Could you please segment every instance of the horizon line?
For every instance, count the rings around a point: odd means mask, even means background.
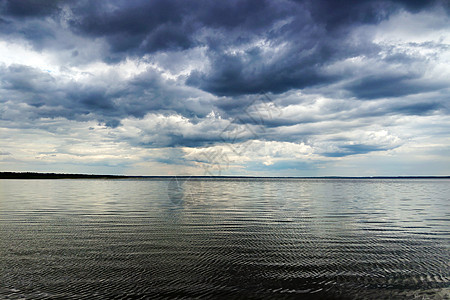
[[[180,178],[187,179],[191,178],[206,179],[210,178],[239,179],[271,179],[269,178],[278,179],[450,179],[450,175],[422,175],[418,176],[412,175],[388,176],[263,176],[241,175],[123,175],[101,174],[69,173],[52,173],[30,172],[0,172],[0,179],[86,179],[90,178],[97,179],[103,178],[108,179],[136,179],[143,178],[141,179],[149,178],[147,179],[156,178]]]

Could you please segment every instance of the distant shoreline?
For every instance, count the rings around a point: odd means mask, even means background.
[[[315,177],[311,176],[307,176],[303,177],[299,176],[278,176],[274,177],[264,176],[179,176],[175,175],[157,176],[137,176],[115,175],[82,174],[49,173],[25,172],[0,172],[0,179],[161,179],[174,178],[187,179],[191,178],[202,179],[450,179],[450,176],[363,176],[359,177],[353,176],[319,176]]]

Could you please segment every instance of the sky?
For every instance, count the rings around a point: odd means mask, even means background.
[[[341,1],[309,0],[241,0],[237,1],[189,0],[114,0],[108,1],[0,0],[0,171],[143,175],[338,176],[450,175],[450,4],[449,0],[433,1],[353,0]]]

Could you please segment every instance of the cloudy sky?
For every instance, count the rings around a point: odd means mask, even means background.
[[[450,175],[450,2],[423,0],[326,1],[322,0],[241,0],[237,1],[173,0],[58,1],[53,0],[1,0],[0,5],[0,171],[24,171],[143,175],[240,175],[291,176]]]

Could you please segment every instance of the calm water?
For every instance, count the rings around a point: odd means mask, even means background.
[[[450,180],[349,180],[311,180],[176,180],[163,179],[159,180],[0,180],[0,298],[117,298],[267,298],[425,298],[448,299],[450,294]]]

